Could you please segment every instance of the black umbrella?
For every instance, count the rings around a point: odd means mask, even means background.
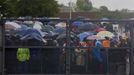
[[[45,31],[47,32],[48,31],[53,31],[54,29],[54,27],[49,25],[45,25],[42,30],[42,31],[46,32]]]

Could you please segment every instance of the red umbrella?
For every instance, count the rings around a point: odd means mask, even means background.
[[[103,31],[107,31],[106,30],[105,28],[98,28],[94,30],[97,32]]]

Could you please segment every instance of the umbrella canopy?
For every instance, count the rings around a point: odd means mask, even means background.
[[[57,28],[65,28],[66,27],[66,23],[65,22],[61,22],[57,24],[54,26]]]
[[[103,31],[107,31],[106,30],[105,28],[98,28],[94,30],[97,32]]]
[[[21,40],[22,40],[35,39],[40,41],[47,42],[42,38],[44,37],[40,37],[42,36],[36,33],[30,33],[32,34],[28,34],[22,37],[21,36]]]
[[[100,19],[102,20],[106,20],[106,21],[110,19],[104,17]],[[108,23],[110,22],[101,22],[101,24]]]
[[[81,41],[85,40],[83,39],[86,38],[88,36],[90,36],[94,34],[91,32],[82,32],[84,33],[80,33],[78,36],[80,40]]]
[[[25,24],[32,25],[35,23],[32,21],[24,21],[23,23]]]
[[[84,24],[84,22],[80,21],[76,21],[71,24],[74,26],[80,26]]]
[[[89,23],[85,23],[77,28],[80,30],[89,31],[91,30],[94,30],[97,26],[95,24]]]
[[[67,38],[67,34],[63,34],[59,35],[56,39],[60,39]],[[68,36],[71,38],[76,38],[78,37],[74,35],[76,34],[70,33],[72,34]]]
[[[52,31],[55,33],[61,34],[66,32],[66,29],[64,28],[58,28]]]
[[[49,25],[45,25],[43,29],[41,30],[44,31],[53,31],[54,29],[54,27]]]
[[[18,33],[22,36],[23,36],[34,33],[39,34],[41,36],[42,36],[40,32],[38,30],[31,28],[29,28],[25,30],[22,30]]]
[[[33,26],[34,30],[35,29],[41,30],[43,25],[41,22],[36,21]]]
[[[67,35],[66,34],[62,34],[60,35],[56,38],[57,40],[60,39],[66,38]]]
[[[48,25],[54,26],[58,23],[56,21],[51,21],[46,24]]]
[[[102,20],[110,20],[108,18],[104,17],[102,18],[100,19]]]
[[[98,33],[96,33],[98,34],[96,35],[101,37],[101,39],[105,39],[105,37],[113,38],[114,36],[114,34],[108,31],[102,31]]]
[[[87,40],[98,40],[102,37],[95,35],[91,35],[93,36],[89,36],[88,35]]]
[[[6,22],[5,25],[5,29],[9,30],[12,29],[16,29],[21,28],[21,26],[15,22]]]
[[[47,36],[52,37],[58,35],[59,35],[59,34],[52,31],[48,31],[47,34],[48,32]]]

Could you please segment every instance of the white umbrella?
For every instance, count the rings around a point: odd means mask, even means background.
[[[5,25],[9,27],[11,27],[11,29],[13,28],[17,29],[22,27],[18,24],[14,22],[6,22]]]
[[[44,25],[40,22],[36,21],[33,26],[34,29],[41,30],[42,29],[42,25]]]
[[[56,23],[55,27],[62,28],[66,27],[66,23],[62,22],[61,22],[57,24]]]
[[[108,31],[102,31],[98,33],[97,32],[97,36],[101,37],[101,39],[105,39],[105,37],[113,38],[114,36],[114,34]]]

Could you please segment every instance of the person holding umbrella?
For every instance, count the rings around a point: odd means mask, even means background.
[[[110,47],[110,41],[109,37],[106,36],[104,40],[102,42],[103,47],[108,48]]]

